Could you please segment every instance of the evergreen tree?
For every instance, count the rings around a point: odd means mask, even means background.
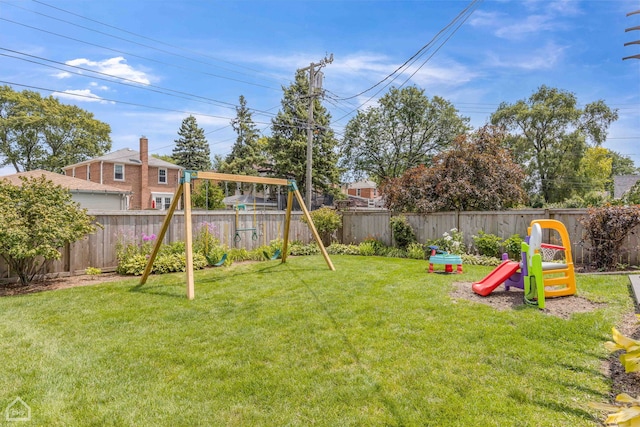
[[[176,145],[173,150],[172,157],[178,165],[190,170],[203,171],[211,169],[210,148],[208,143],[204,135],[204,130],[198,127],[196,118],[191,115],[184,119],[178,134],[180,138],[174,141]]]
[[[258,175],[258,168],[264,166],[266,161],[265,152],[266,140],[261,138],[259,133],[252,119],[252,115],[250,111],[247,107],[245,98],[241,95],[239,99],[240,105],[236,107],[236,117],[231,123],[234,130],[238,135],[230,153],[219,165],[219,171],[225,173],[244,175]]]
[[[272,120],[272,134],[268,141],[267,151],[270,156],[272,170],[276,176],[294,178],[300,190],[305,189],[308,103],[309,97],[309,83],[307,75],[304,71],[298,71],[295,78],[295,82],[283,89],[282,108]],[[315,190],[330,194],[336,194],[339,181],[340,171],[337,166],[338,156],[336,152],[337,141],[332,130],[329,126],[331,116],[316,96],[313,103],[314,131],[312,169],[312,183]]]

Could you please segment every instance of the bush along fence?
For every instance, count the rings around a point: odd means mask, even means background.
[[[580,221],[588,215],[588,209],[532,209],[494,212],[442,212],[427,214],[403,214],[404,220],[392,220],[393,214],[387,211],[342,211],[342,227],[334,233],[331,240],[340,243],[329,252],[350,254],[400,256],[419,258],[428,253],[426,245],[433,244],[461,253],[489,253],[496,250],[509,252],[512,259],[516,258],[519,239],[527,236],[527,228],[531,220],[543,218],[555,219],[563,222],[569,231],[575,263],[593,265],[595,259],[588,241],[583,240],[587,233]],[[117,270],[119,252],[128,246],[130,250],[144,251],[145,244],[159,232],[164,216],[163,212],[151,211],[129,212],[90,212],[103,227],[84,239],[61,249],[62,258],[47,265],[43,273],[64,275],[83,274],[87,268],[97,268],[104,272]],[[219,246],[235,250],[239,261],[252,251],[259,255],[264,247],[273,247],[273,242],[282,239],[285,211],[239,212],[237,219],[235,211],[193,211],[193,230],[207,228]],[[615,254],[617,264],[624,266],[640,264],[640,249],[639,228],[633,228]],[[314,253],[313,249],[303,249],[312,239],[309,229],[301,220],[301,213],[293,212],[289,239],[296,244],[300,254]],[[184,218],[179,211],[172,221],[163,243],[170,244],[184,240]],[[0,258],[0,279],[8,279],[15,276]],[[398,230],[404,230],[401,237],[402,249],[394,237],[394,222]],[[173,252],[179,252],[178,247],[173,247]],[[447,244],[456,244],[451,249]]]

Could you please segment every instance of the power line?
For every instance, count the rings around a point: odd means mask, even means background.
[[[195,70],[190,68],[150,58],[124,51],[89,42],[43,29],[1,17],[0,20],[27,28],[73,41],[107,50],[121,54],[127,55],[160,64],[169,66],[213,77],[232,81],[273,90],[280,91],[281,89],[242,80],[234,78],[211,73],[199,70]]]
[[[394,70],[394,71],[372,86],[354,95],[336,99],[338,101],[350,100],[358,97],[372,90],[392,77],[401,70],[412,63],[414,59],[419,58],[426,49],[427,49],[447,30],[464,14],[476,3],[482,0],[472,0],[472,2],[464,9],[448,24],[435,35],[428,43],[424,45],[414,54],[401,65]]]
[[[442,34],[456,23],[462,16],[466,15],[463,21],[454,29],[452,34],[441,44],[433,54],[428,57],[418,69],[422,68],[433,56],[458,30],[461,26],[473,13],[476,9],[476,5],[483,0],[472,0],[470,4],[464,9],[448,24],[440,31],[424,46],[400,67],[375,85],[365,91],[361,92],[361,94],[369,91],[386,81],[392,76],[396,74],[392,79],[364,102],[362,103],[356,108],[338,119],[334,120],[333,123],[339,122],[361,108],[369,102],[385,88],[387,87],[402,74],[397,74],[398,70],[404,67],[408,64],[411,65],[426,52],[426,48],[431,46],[435,41],[439,39]],[[401,86],[407,83],[408,80],[415,75],[416,71],[404,82],[403,82]],[[356,95],[352,97],[337,99],[342,100],[351,99],[360,95]]]
[[[270,76],[268,73],[239,64],[224,60],[199,52],[184,48],[184,47],[173,45],[169,43],[127,30],[78,14],[62,8],[54,6],[38,0],[31,0],[34,2],[42,5],[86,20],[131,35],[182,51],[194,54],[200,56],[212,59],[216,61],[232,65],[237,67],[246,69],[255,73]],[[220,67],[220,68],[241,74],[252,76],[252,75],[240,72],[239,71]],[[280,79],[268,79],[274,82],[281,84]],[[159,49],[151,47],[153,49],[159,50]]]
[[[81,76],[109,82],[167,95],[211,104],[235,110],[236,104],[185,92],[155,85],[148,83],[142,84],[135,80],[106,73],[45,58],[10,49],[0,47],[0,50],[19,54],[31,58],[60,65],[71,68],[96,74],[111,78],[106,78],[95,76],[88,76],[78,72],[71,71],[65,68],[62,68],[15,56],[0,53],[0,56],[12,58],[36,64]],[[267,111],[249,108],[249,110],[258,115],[272,117],[275,115]],[[174,93],[167,93],[161,91],[168,91]],[[161,89],[155,90],[150,88]],[[117,80],[124,80],[122,82]]]

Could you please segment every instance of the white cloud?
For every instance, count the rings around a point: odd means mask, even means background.
[[[66,90],[62,92],[53,92],[52,96],[64,99],[70,99],[74,101],[94,102],[98,102],[104,104],[114,104],[114,102],[105,100],[97,95],[92,93],[90,89],[80,89],[78,90]]]
[[[90,82],[90,86],[100,90],[105,91],[109,90],[109,87],[105,85],[101,85],[96,82]]]
[[[493,33],[498,37],[508,39],[520,39],[529,34],[535,34],[553,30],[554,26],[550,16],[544,15],[530,15],[518,22],[514,22],[509,25],[502,25]]]
[[[60,79],[68,78],[72,76],[71,73],[67,72],[59,72],[61,73],[54,74],[53,77]]]
[[[72,66],[80,66],[86,68],[90,68],[96,71],[116,77],[130,80],[142,84],[147,85],[151,83],[149,76],[143,71],[134,69],[132,66],[128,65],[123,57],[115,57],[100,61],[94,61],[84,58],[80,58],[66,61],[66,64]]]
[[[500,38],[512,40],[520,40],[530,35],[537,35],[564,29],[565,25],[562,18],[567,17],[574,17],[583,13],[579,7],[579,3],[574,0],[558,0],[554,1],[542,0],[530,0],[522,3],[526,10],[524,16],[507,15],[499,12],[492,12],[476,11],[470,21],[471,26],[479,28],[486,28],[492,31],[494,35]]]
[[[507,57],[499,57],[495,54],[491,54],[488,65],[493,67],[504,68],[518,69],[530,71],[533,70],[546,70],[554,68],[563,57],[565,50],[569,47],[559,45],[555,43],[551,42],[541,48],[527,52],[517,53]]]

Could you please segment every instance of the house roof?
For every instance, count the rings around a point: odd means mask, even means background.
[[[111,163],[118,163],[136,165],[141,165],[140,152],[129,148],[124,148],[104,155],[71,165],[66,166],[65,169],[76,167],[100,161]],[[148,161],[149,166],[176,169],[185,169],[180,166],[157,158],[153,156],[149,156]]]
[[[347,184],[347,188],[350,189],[356,189],[361,188],[359,189],[368,188],[377,188],[377,187],[376,183],[370,180],[362,180],[364,181],[360,181]]]
[[[633,185],[640,179],[640,175],[620,175],[618,176],[614,176],[614,198],[621,198],[626,192],[630,190]]]
[[[44,175],[48,180],[52,181],[55,185],[59,185],[67,189],[71,192],[75,192],[79,193],[83,192],[96,193],[113,193],[130,194],[132,191],[125,190],[112,186],[97,183],[85,180],[67,176],[43,170],[33,170],[0,177],[0,180],[6,179],[15,185],[22,185],[22,181],[19,177],[36,178]]]

